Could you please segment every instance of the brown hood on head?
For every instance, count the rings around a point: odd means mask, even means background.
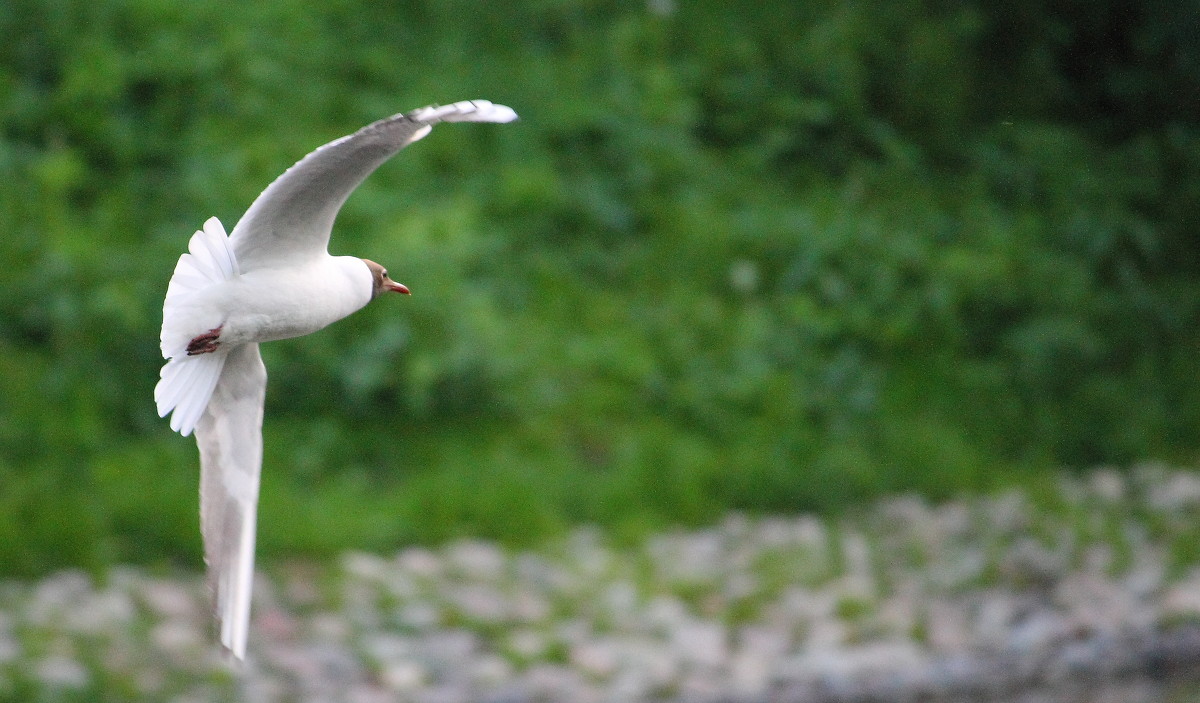
[[[395,292],[405,294],[410,294],[409,289],[405,286],[390,279],[386,270],[383,266],[371,260],[363,259],[370,270],[373,278],[372,299],[384,292]]]

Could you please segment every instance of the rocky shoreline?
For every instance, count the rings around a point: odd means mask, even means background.
[[[1200,475],[1160,465],[1123,472],[1104,470],[1062,477],[1040,494],[1017,491],[932,505],[913,497],[898,497],[841,518],[731,516],[712,528],[657,535],[633,546],[617,546],[600,531],[585,528],[539,550],[511,551],[483,541],[460,541],[436,550],[410,548],[388,557],[351,552],[335,564],[270,564],[257,579],[249,661],[230,665],[211,646],[205,589],[199,574],[173,578],[134,568],[114,568],[100,584],[78,572],[62,572],[35,583],[0,584],[0,700],[198,701],[218,700],[467,703],[646,701],[824,703],[883,701],[1185,701],[1200,693]]]

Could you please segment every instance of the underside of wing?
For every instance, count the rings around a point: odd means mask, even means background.
[[[254,563],[256,518],[262,451],[261,429],[266,382],[266,373],[256,344],[246,344],[231,349],[207,407],[196,426],[195,433],[201,460],[200,500],[201,526],[209,581],[221,643],[235,658],[244,659],[248,632]]]
[[[338,210],[353,191],[370,173],[401,149],[425,136],[437,122],[508,122],[517,118],[510,108],[483,100],[476,100],[423,108],[377,121],[352,134],[329,143],[313,151],[279,177],[258,197],[235,227],[231,235],[242,272],[297,263],[327,251],[329,235]]]

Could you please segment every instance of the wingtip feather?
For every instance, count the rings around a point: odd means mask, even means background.
[[[507,123],[518,119],[517,113],[512,108],[486,100],[471,100],[454,103],[453,107],[464,117],[465,121],[471,121],[497,123]]]
[[[512,108],[485,100],[480,99],[463,101],[441,106],[435,105],[415,110],[407,114],[412,119],[419,122],[472,122],[505,123],[512,122],[518,118],[517,114]]]

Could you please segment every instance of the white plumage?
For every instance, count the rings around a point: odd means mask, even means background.
[[[210,219],[189,241],[189,252],[180,257],[167,289],[160,343],[165,363],[154,395],[160,417],[171,413],[170,427],[185,436],[195,432],[201,460],[201,527],[221,644],[238,659],[245,658],[253,574],[256,512],[262,452],[261,427],[267,377],[257,343],[312,333],[360,309],[382,291],[409,292],[391,280],[381,266],[363,258],[329,256],[327,246],[333,222],[342,204],[368,175],[399,150],[425,136],[437,122],[511,122],[517,114],[507,107],[480,100],[423,108],[383,119],[313,151],[279,177],[254,201],[228,237],[217,218]]]

